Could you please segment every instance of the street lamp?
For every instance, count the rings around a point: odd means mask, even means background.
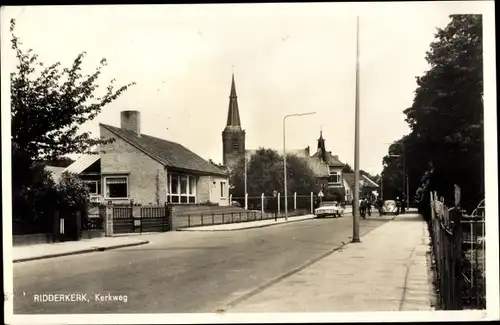
[[[355,183],[354,193],[353,220],[353,233],[352,242],[355,243],[360,242],[359,233],[359,185],[360,175],[359,164],[360,148],[359,144],[360,140],[360,109],[359,78],[360,80],[359,73],[359,17],[356,17],[356,60],[355,83],[355,134],[354,157],[354,169],[355,175],[354,179]]]
[[[287,180],[286,149],[286,140],[285,142],[286,136],[285,128],[286,126],[286,119],[290,117],[302,116],[316,114],[316,112],[310,112],[306,113],[299,113],[287,115],[283,118],[283,152],[284,174],[284,187],[285,209],[285,220],[287,220],[288,216],[287,185]]]

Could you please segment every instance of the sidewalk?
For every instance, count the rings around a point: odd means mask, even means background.
[[[106,237],[87,239],[83,239],[79,241],[71,241],[65,242],[30,245],[22,246],[12,246],[12,257],[14,263],[71,255],[81,254],[134,246],[148,244],[150,240],[146,240],[135,234],[128,234],[128,236]]]
[[[287,223],[302,221],[311,219],[315,217],[314,215],[305,215],[301,216],[290,216],[286,221],[284,217],[279,217],[276,222],[274,219],[261,220],[246,222],[224,224],[208,226],[194,227],[176,229],[179,231],[229,231],[259,228],[277,225]]]
[[[370,311],[425,311],[434,310],[431,306],[432,289],[431,278],[428,274],[427,255],[429,241],[427,227],[422,217],[414,213],[399,216],[362,237],[360,243],[350,243],[339,250],[277,283],[237,303],[229,303],[226,312],[347,312]]]

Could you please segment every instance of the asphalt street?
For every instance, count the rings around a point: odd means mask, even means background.
[[[148,245],[82,255],[71,256],[14,264],[14,314],[123,313],[177,313],[214,312],[230,305],[234,305],[310,261],[316,259],[349,241],[352,234],[352,215],[347,215],[341,218],[315,219],[262,228],[223,232],[172,232],[152,236]],[[59,301],[47,302],[36,301],[43,300],[40,295],[57,294],[82,294],[83,301],[63,302]],[[361,235],[381,226],[387,220],[381,220],[376,214],[360,223]],[[106,301],[101,300],[109,293],[111,298]]]

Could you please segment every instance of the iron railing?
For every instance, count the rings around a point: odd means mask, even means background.
[[[244,210],[246,211],[218,213],[204,213],[182,214],[175,214],[177,229],[182,228],[196,227],[227,224],[265,220],[277,219],[281,219],[285,217],[284,211],[276,212],[263,212],[255,210]],[[288,211],[288,217],[294,217],[308,214],[307,210],[298,210]]]
[[[454,207],[449,208],[442,199],[438,200],[436,194],[431,193],[431,218],[430,227],[433,247],[434,263],[437,275],[437,289],[440,300],[440,308],[447,310],[482,309],[486,308],[485,287],[486,276],[485,271],[485,223],[484,216],[470,216],[464,211]]]

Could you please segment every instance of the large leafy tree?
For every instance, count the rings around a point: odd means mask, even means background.
[[[85,153],[95,146],[106,142],[101,139],[91,137],[90,132],[81,132],[79,127],[84,123],[95,118],[104,106],[115,100],[129,88],[133,83],[128,84],[115,88],[113,79],[102,95],[97,94],[99,86],[98,82],[102,68],[106,66],[106,60],[102,59],[96,70],[89,74],[83,74],[82,67],[85,52],[78,54],[71,67],[61,69],[59,62],[46,66],[31,49],[23,50],[21,41],[15,34],[15,20],[11,20],[11,45],[17,59],[17,69],[10,75],[11,89],[11,113],[12,181],[12,190],[14,202],[14,214],[19,206],[30,204],[28,192],[33,190],[36,184],[44,184],[48,186],[49,182],[39,182],[38,179],[47,177],[42,171],[44,162],[57,160],[64,155],[72,153]]]
[[[258,197],[263,193],[267,196],[271,196],[274,190],[283,194],[284,187],[283,168],[283,157],[273,150],[261,148],[247,161],[247,186],[249,196]],[[293,195],[294,192],[304,195],[312,191],[317,192],[317,187],[313,173],[305,161],[301,158],[294,155],[287,155],[287,183],[288,195]],[[244,197],[244,181],[245,163],[243,158],[233,168],[231,172],[231,184],[233,197]]]
[[[83,75],[81,70],[85,52],[78,54],[71,67],[60,69],[60,62],[47,66],[38,60],[38,56],[31,50],[23,51],[19,38],[14,34],[15,20],[11,20],[12,46],[18,61],[17,70],[11,74],[11,103],[12,145],[14,152],[19,152],[33,161],[44,159],[53,159],[67,154],[88,152],[94,146],[104,142],[100,139],[91,137],[90,132],[80,132],[80,125],[95,118],[101,111],[103,107],[116,99],[134,83],[127,84],[115,89],[113,79],[103,95],[99,96],[96,92],[99,87],[97,82],[102,70],[106,65],[106,60],[102,59],[96,70],[90,74]]]
[[[461,186],[464,207],[468,208],[478,202],[484,194],[483,101],[483,74],[482,15],[452,15],[450,23],[443,29],[438,30],[425,57],[431,68],[417,79],[417,88],[412,106],[404,111],[412,133],[402,139],[406,156],[407,167],[410,177],[410,185],[415,184],[422,185],[425,176],[425,188],[436,190],[448,200],[453,200],[453,183]],[[416,194],[418,187],[412,187],[412,193]]]

